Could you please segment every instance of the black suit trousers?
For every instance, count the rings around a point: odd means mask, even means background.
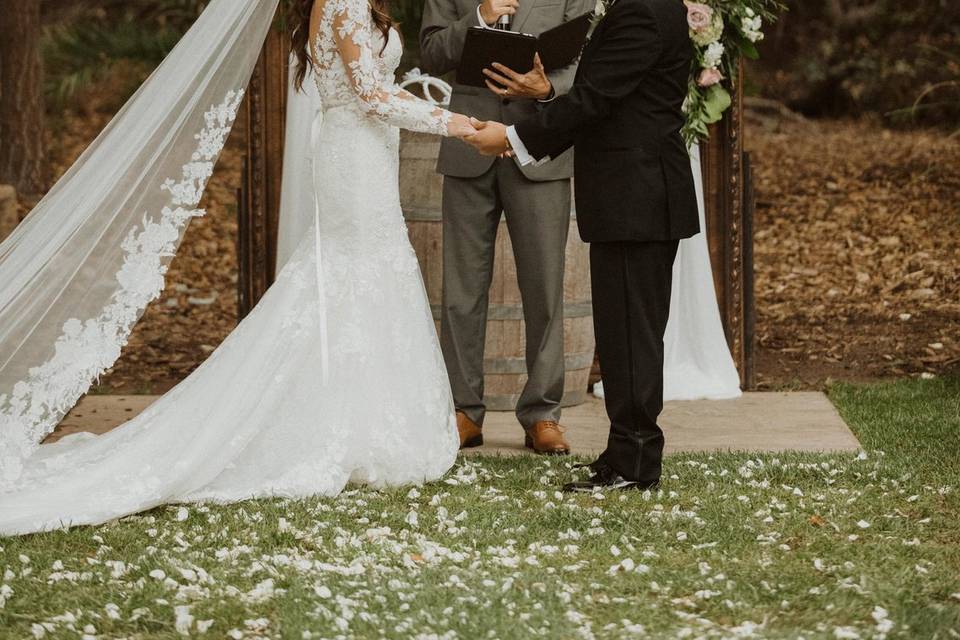
[[[663,405],[664,336],[670,308],[673,266],[679,240],[658,242],[592,242],[590,249],[594,319],[607,411],[611,424],[607,447],[599,459],[628,480],[647,481],[660,479],[664,437],[657,421]]]

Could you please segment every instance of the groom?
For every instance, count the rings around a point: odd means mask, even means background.
[[[687,149],[680,133],[693,51],[688,32],[685,5],[679,0],[605,0],[593,33],[584,49],[572,88],[534,115],[509,128],[497,122],[475,123],[480,131],[468,141],[484,154],[514,154],[521,163],[541,162],[575,145],[575,183],[579,230],[584,241],[590,242],[595,329],[611,427],[606,450],[590,467],[594,474],[588,481],[566,484],[565,491],[591,491],[597,488],[649,488],[659,484],[664,438],[657,421],[663,405],[663,340],[669,312],[673,264],[679,241],[699,233],[698,209]],[[517,78],[510,70],[497,66],[487,74],[508,88]]]

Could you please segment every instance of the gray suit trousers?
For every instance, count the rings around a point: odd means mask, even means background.
[[[570,180],[533,181],[525,177],[513,160],[498,158],[487,172],[473,179],[445,176],[443,190],[443,251],[444,267],[441,344],[456,406],[475,422],[482,425],[485,413],[483,365],[489,290],[492,278],[497,228],[503,212],[513,246],[524,313],[528,380],[516,408],[517,419],[525,429],[542,420],[559,420],[564,384],[563,282],[566,244],[570,220],[571,197]]]

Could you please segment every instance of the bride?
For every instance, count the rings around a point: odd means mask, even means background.
[[[180,229],[189,218],[233,120],[242,92],[228,93],[225,104],[206,112],[198,148],[184,165],[184,180],[162,182],[172,201],[159,224],[145,220],[123,240],[126,253],[102,314],[85,323],[68,318],[50,360],[35,366],[0,401],[0,534],[18,534],[105,521],[167,503],[199,501],[226,502],[265,496],[337,495],[351,480],[379,486],[422,482],[440,477],[453,465],[459,445],[450,391],[416,258],[408,240],[398,195],[398,127],[447,136],[472,134],[469,118],[443,110],[398,88],[393,81],[403,45],[380,0],[298,0],[293,45],[299,60],[298,83],[310,67],[325,109],[313,166],[315,222],[261,302],[200,368],[138,417],[102,437],[74,436],[52,445],[35,446],[96,375],[112,363],[137,316],[162,286],[162,258],[173,253]],[[255,46],[242,38],[264,34],[277,2],[216,0],[185,38],[198,48],[221,36],[220,52]],[[57,186],[11,240],[0,247],[0,277],[11,263],[31,264],[25,253],[62,191],[81,181],[83,171],[98,171],[95,147]],[[188,46],[170,55],[185,66],[165,63],[93,147],[109,146],[141,108],[131,127],[148,127],[165,72],[177,80],[190,63]],[[92,213],[50,253],[50,258],[18,292],[0,286],[0,310],[38,281],[59,276],[58,260],[69,260],[77,235],[97,218]],[[37,328],[18,336],[0,333],[7,351],[0,351],[5,376],[42,333]],[[94,273],[82,294],[95,297],[105,278],[88,262],[70,270],[70,279]],[[62,321],[62,302],[37,315],[36,326]],[[233,72],[242,79],[256,57],[246,53]],[[123,190],[128,174],[100,197],[103,204]],[[195,74],[215,87],[217,76],[208,65]],[[124,210],[143,204],[132,188]],[[170,99],[170,111],[184,106]]]

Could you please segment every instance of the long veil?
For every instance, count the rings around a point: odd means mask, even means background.
[[[168,264],[190,219],[204,214],[197,206],[232,126],[263,41],[272,22],[279,0],[213,0],[180,42],[92,144],[0,247],[0,489],[20,475],[23,462],[104,371],[113,365],[145,307],[161,293]]]

